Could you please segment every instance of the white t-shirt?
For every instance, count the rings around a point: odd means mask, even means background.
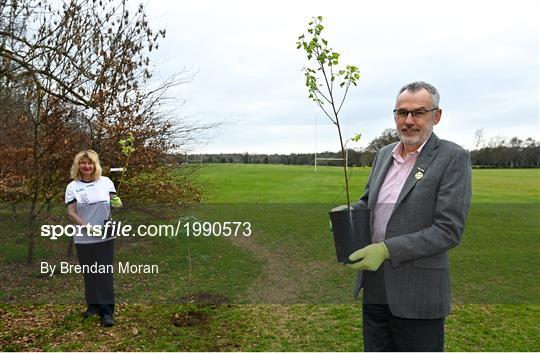
[[[78,216],[93,225],[98,225],[103,226],[105,222],[109,219],[110,213],[110,193],[117,193],[113,183],[107,176],[101,176],[98,180],[90,182],[85,182],[78,180],[71,181],[67,186],[65,194],[65,204],[76,202],[77,212]],[[112,238],[101,239],[103,237],[95,237],[89,236],[83,227],[82,233],[75,236],[74,243],[94,243],[109,240]]]

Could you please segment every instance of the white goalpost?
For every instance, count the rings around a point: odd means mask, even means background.
[[[317,172],[317,165],[318,165],[317,161],[330,161],[335,160],[342,161],[345,159],[341,158],[333,158],[317,157],[317,152],[315,152],[314,157],[314,172]],[[346,166],[347,171],[348,169],[348,151],[346,148],[345,152],[346,158],[345,156]]]
[[[203,156],[204,155],[200,154],[198,160],[189,160],[189,156],[187,152],[183,155],[185,155],[185,161],[181,164],[185,165],[190,164],[197,164],[202,165],[203,163]]]

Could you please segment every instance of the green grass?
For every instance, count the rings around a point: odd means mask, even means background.
[[[316,174],[310,166],[244,165],[206,165],[199,172],[198,181],[204,188],[204,204],[188,211],[201,221],[250,221],[253,232],[251,237],[194,237],[130,239],[117,239],[116,260],[160,264],[160,275],[115,275],[115,284],[118,307],[116,315],[119,324],[111,329],[101,329],[97,320],[81,323],[80,312],[83,308],[82,278],[77,274],[48,277],[39,276],[37,265],[29,267],[23,264],[25,256],[24,222],[11,223],[6,210],[0,211],[0,225],[9,236],[0,238],[0,303],[0,350],[153,350],[336,351],[362,351],[360,305],[350,297],[355,272],[335,263],[332,238],[328,228],[327,212],[335,204],[343,204],[341,168],[321,167]],[[454,309],[447,321],[446,349],[450,351],[531,351],[540,348],[538,323],[540,319],[539,266],[538,253],[540,222],[540,170],[481,170],[473,170],[473,201],[462,244],[451,252],[451,269]],[[38,260],[58,261],[65,258],[66,241],[52,242],[47,239],[38,239],[36,254]],[[179,299],[187,294],[204,292],[228,297],[232,304],[210,305],[179,304]],[[172,219],[156,220],[156,210],[146,213],[120,213],[118,217],[134,223],[174,223],[186,215],[186,211],[174,211]],[[171,322],[174,315],[183,315],[188,309],[202,312],[210,318],[207,322],[189,327],[176,327]],[[357,168],[353,172],[351,199],[358,199],[369,174],[369,168]],[[61,205],[56,212],[64,212]]]
[[[540,303],[540,288],[533,279],[540,277],[540,262],[538,256],[540,224],[540,169],[507,170],[473,170],[473,201],[461,246],[451,251],[453,284],[455,301],[459,303]],[[200,180],[205,185],[206,201],[212,203],[213,215],[218,214],[223,219],[239,215],[255,224],[259,232],[257,239],[278,252],[293,248],[307,261],[324,261],[333,257],[333,250],[329,233],[325,231],[328,227],[327,212],[334,204],[334,200],[339,193],[342,181],[340,168],[323,167],[315,174],[312,167],[306,166],[234,165],[210,165],[201,170]],[[319,302],[331,301],[346,302],[350,300],[347,282],[335,280],[343,271],[327,265],[312,282],[313,288],[307,288],[303,296]],[[353,173],[351,198],[356,201],[361,195],[370,169],[357,168]],[[314,288],[325,288],[319,297],[313,298]],[[249,181],[254,179],[259,187],[253,188]],[[346,200],[342,194],[336,205]],[[226,201],[227,207],[219,206]]]
[[[201,169],[199,179],[200,183],[205,186],[204,191],[204,202],[247,203],[263,202],[268,203],[323,203],[330,205],[339,196],[337,202],[341,203],[346,199],[343,190],[343,169],[332,167],[319,167],[315,174],[313,166],[257,165],[236,164],[217,164],[205,166]],[[351,194],[351,199],[357,199],[362,195],[365,182],[369,176],[370,168],[355,168],[352,173]]]
[[[306,202],[331,203],[338,195],[343,188],[343,169],[336,167],[319,167],[315,174],[313,166],[257,165],[237,164],[215,164],[204,166],[200,171],[199,181],[205,186],[204,200],[208,202],[275,202],[279,203],[288,202]],[[473,184],[473,202],[494,203],[540,203],[540,169],[474,169],[472,178]],[[351,191],[351,197],[354,201],[360,197],[370,172],[370,168],[354,168],[352,172]],[[345,199],[343,193],[340,201]]]
[[[516,169],[512,170],[504,169],[477,169],[473,171],[473,202],[504,204],[525,203],[533,203],[538,204],[540,201],[540,173],[539,169]]]

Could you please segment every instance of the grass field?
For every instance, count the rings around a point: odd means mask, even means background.
[[[174,212],[172,217],[159,217],[159,212],[118,214],[118,218],[134,223],[175,223],[179,220],[251,222],[251,237],[196,237],[116,239],[116,260],[160,264],[160,275],[115,275],[118,325],[110,329],[102,329],[96,319],[82,323],[80,317],[84,302],[81,276],[75,275],[40,276],[38,264],[30,267],[23,264],[25,252],[23,220],[12,223],[5,209],[0,212],[0,225],[7,236],[0,238],[1,285],[0,294],[0,350],[264,350],[353,351],[362,350],[360,305],[351,298],[354,272],[335,263],[332,239],[328,227],[327,211],[334,205],[344,203],[340,168],[323,167],[315,174],[310,166],[247,165],[208,165],[199,170],[198,183],[204,187],[204,203],[193,209]],[[451,252],[451,269],[454,309],[447,321],[446,349],[450,351],[528,351],[540,349],[540,305],[538,252],[540,225],[540,170],[485,170],[473,170],[473,202],[462,244]],[[38,239],[37,260],[58,261],[64,259],[66,242]],[[352,199],[358,199],[369,174],[369,168],[357,168],[353,170]],[[189,325],[176,325],[184,317],[200,318]],[[202,294],[210,296],[210,303],[201,302]],[[63,212],[63,206],[59,205],[56,212]]]

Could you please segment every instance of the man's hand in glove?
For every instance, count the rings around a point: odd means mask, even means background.
[[[351,264],[347,264],[348,267],[358,270],[363,270],[376,271],[381,265],[384,261],[390,257],[386,246],[383,242],[369,245],[361,249],[356,251],[349,256],[349,260],[353,262],[361,259],[363,260],[356,263]]]
[[[112,198],[110,203],[111,205],[111,207],[116,208],[122,207],[122,205],[123,205],[121,200],[120,197],[116,196]]]

